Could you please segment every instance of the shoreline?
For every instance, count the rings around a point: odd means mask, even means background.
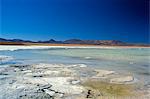
[[[42,49],[57,48],[92,48],[107,49],[117,49],[121,48],[122,49],[139,48],[139,49],[142,48],[150,48],[150,47],[136,46],[106,46],[92,45],[85,45],[71,44],[67,45],[69,44],[47,44],[49,45],[45,44],[43,45],[0,45],[0,51],[6,50],[15,51],[13,50],[26,49]]]
[[[0,46],[57,46],[58,48],[58,46],[73,47],[78,47],[76,46],[85,47],[110,47],[125,48],[140,48],[138,47],[143,48],[150,48],[150,45],[146,44],[148,45],[140,44],[135,44],[131,45],[133,44],[129,45],[112,45],[114,44],[110,45],[102,45],[104,44],[100,45],[88,44],[66,44],[52,43],[30,43],[16,42],[0,42]]]
[[[100,47],[105,47],[109,48],[107,47],[114,48],[112,47],[125,48],[140,48],[138,47],[143,48],[150,48],[150,46],[123,46],[119,45],[121,46],[117,45],[119,46],[115,45],[96,45],[82,44],[35,44],[31,45],[33,44],[29,45],[31,44],[25,46],[42,46],[40,45],[45,46],[60,46],[69,47],[70,46],[75,47],[79,47],[77,46],[82,47],[95,47],[102,48]]]
[[[5,92],[1,93],[3,98],[8,97],[28,98],[35,97],[40,97],[44,94],[45,94],[52,97],[59,98],[64,98],[62,99],[69,98],[78,99],[82,96],[82,99],[86,99],[86,97],[96,98],[103,97],[112,97],[116,96],[125,97],[136,97],[134,98],[141,96],[138,94],[134,95],[135,93],[139,93],[140,90],[136,91],[133,86],[138,82],[134,82],[135,78],[133,76],[129,75],[127,76],[116,73],[118,72],[112,71],[99,69],[99,70],[85,66],[83,66],[83,64],[74,65],[74,64],[69,65],[55,64],[49,64],[39,63],[41,64],[23,65],[12,65],[8,67],[1,67],[0,69],[1,71],[1,75],[7,76],[5,77],[0,79],[2,81],[0,86],[4,91]],[[141,94],[144,98],[147,95],[142,92]],[[131,93],[132,90],[133,94],[129,94]],[[93,72],[89,74],[89,72]],[[127,89],[130,88],[130,90]]]

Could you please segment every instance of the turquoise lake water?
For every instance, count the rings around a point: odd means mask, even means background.
[[[5,51],[0,51],[0,55],[9,56],[13,57],[13,60],[8,61],[0,63],[0,66],[8,66],[12,64],[26,64],[43,63],[62,64],[85,64],[90,67],[95,68],[110,70],[112,70],[116,71],[120,73],[129,73],[133,75],[138,79],[144,82],[149,83],[150,83],[150,78],[149,80],[150,72],[150,49],[148,48],[102,48],[51,48],[47,49],[41,49],[27,50]]]

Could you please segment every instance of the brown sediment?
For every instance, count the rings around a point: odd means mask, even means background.
[[[108,82],[104,82],[95,80],[88,80],[82,83],[82,85],[88,89],[89,91],[90,89],[91,96],[97,97],[100,96],[135,96],[134,85],[124,84],[113,84]]]
[[[93,47],[109,47],[124,48],[150,48],[150,46],[138,45],[130,45],[132,46],[126,45],[101,45],[87,44],[59,44],[45,43],[31,43],[17,42],[0,42],[0,45],[14,45],[21,46],[19,45],[32,46],[81,46],[85,47],[83,46],[88,47],[86,46]]]
[[[18,42],[0,42],[0,45],[25,45],[25,44]]]

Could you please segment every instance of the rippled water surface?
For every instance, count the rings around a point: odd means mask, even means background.
[[[19,64],[17,63],[26,64],[43,63],[47,63],[66,64],[85,64],[90,67],[103,69],[112,70],[123,73],[128,73],[132,74],[138,78],[139,79],[144,81],[145,82],[150,82],[149,78],[150,72],[150,55],[150,49],[148,48],[50,48],[48,49],[35,49],[31,50],[23,49],[25,50],[7,51],[0,51],[0,56],[8,56],[13,57],[13,59],[5,61],[2,61],[2,58],[1,61],[0,66],[8,66],[12,64]]]

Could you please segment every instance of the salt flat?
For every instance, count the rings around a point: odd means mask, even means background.
[[[56,46],[42,46],[40,45],[36,46],[38,45],[27,46],[21,45],[17,46],[11,45],[12,46],[8,45],[0,45],[0,51],[3,50],[8,50],[12,51],[22,49],[41,49],[56,48],[101,48],[110,49],[114,49],[118,48],[116,49],[121,48],[150,48],[148,47],[138,47],[134,46],[136,47],[132,46],[134,47],[130,46],[132,47],[126,46],[81,46],[83,45],[79,46],[74,46],[76,45],[72,46],[58,46],[60,45]]]
[[[108,96],[121,96],[119,97],[128,96],[132,96],[138,97],[140,96],[145,97],[149,97],[149,89],[150,91],[149,82],[148,75],[149,75],[148,71],[149,65],[148,66],[149,49],[145,48],[131,48],[127,49],[119,47],[114,47],[82,46],[77,46],[79,47],[73,46],[0,46],[0,61],[1,59],[0,68],[0,95],[1,93],[0,99],[18,99],[16,98],[23,99],[27,98],[30,99],[41,98],[45,97],[46,98],[79,99],[85,99],[86,97],[99,98],[99,96],[103,97]]]
[[[1,67],[0,70],[0,74],[4,76],[0,79],[0,89],[1,99],[7,98],[8,99],[17,99],[15,98],[25,99],[23,98],[33,99],[41,97],[46,97],[61,98],[65,99],[71,97],[75,98],[73,99],[79,99],[77,98],[82,97],[86,98],[87,92],[89,88],[81,85],[83,83],[88,80],[93,81],[91,80],[102,81],[106,81],[107,83],[111,83],[113,78],[113,83],[116,83],[127,84],[127,82],[134,83],[133,79],[126,79],[130,76],[124,76],[120,74],[115,74],[115,71],[101,70],[96,70],[92,68],[87,68],[85,65],[83,68],[82,64],[74,65],[68,65],[68,66],[61,64],[49,64],[39,63],[41,64],[25,65],[12,65],[9,67]],[[98,95],[99,91],[94,91],[95,95]],[[83,76],[82,77],[82,72],[86,72],[87,74]],[[105,97],[105,95],[101,89],[100,93],[102,93]],[[103,75],[104,78],[102,78],[98,75]],[[120,79],[118,81],[118,77],[119,75]],[[9,75],[8,77],[4,75]],[[93,72],[94,73],[89,73],[89,72]],[[90,89],[91,90],[96,90],[94,89]],[[95,77],[97,78],[93,78],[93,76]],[[132,78],[134,78],[133,75]]]

